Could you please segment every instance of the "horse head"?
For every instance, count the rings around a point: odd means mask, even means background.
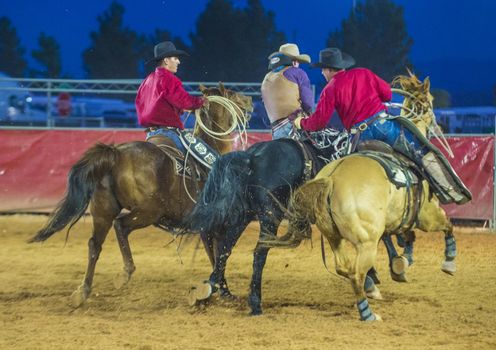
[[[207,97],[212,96],[219,96],[227,99],[231,103],[222,103],[222,101],[217,101],[213,100],[209,104],[207,113],[209,117],[202,119],[204,126],[216,133],[222,133],[228,131],[233,128],[233,124],[238,123],[246,125],[253,111],[253,105],[251,96],[246,96],[240,93],[228,89],[220,82],[217,87],[206,87],[201,84],[199,88],[203,95]]]
[[[408,70],[408,76],[404,75],[399,75],[393,80],[392,85],[399,88],[394,90],[405,97],[402,106],[401,115],[406,117],[416,124],[420,131],[425,135],[427,134],[427,130],[435,121],[435,116],[433,112],[433,97],[430,91],[430,82],[429,77],[426,77],[423,82],[418,79],[415,74]]]

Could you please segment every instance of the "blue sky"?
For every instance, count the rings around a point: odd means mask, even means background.
[[[404,7],[407,30],[414,41],[411,56],[414,65],[425,75],[430,75],[433,87],[448,89],[454,97],[464,94],[478,100],[490,102],[491,89],[496,83],[496,0],[453,1],[449,0],[393,0]],[[17,0],[0,2],[0,16],[8,16],[17,30],[23,45],[29,52],[37,47],[37,39],[41,31],[55,37],[61,45],[64,71],[78,78],[83,77],[81,52],[90,45],[89,32],[98,29],[97,17],[109,7],[111,0],[62,1],[58,0]],[[284,31],[288,40],[296,42],[302,51],[317,59],[319,50],[323,48],[329,33],[339,27],[342,19],[348,16],[354,0],[262,0],[264,6],[274,12],[278,29]],[[204,10],[207,0],[140,0],[120,0],[126,9],[124,20],[126,25],[139,32],[149,34],[156,28],[166,29],[188,41],[188,33],[195,31],[195,22],[199,14]],[[247,0],[233,0],[234,5],[244,6]],[[311,74],[312,79],[321,79],[315,74]]]

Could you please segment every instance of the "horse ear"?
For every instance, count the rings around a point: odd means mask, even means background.
[[[207,89],[203,84],[200,84],[199,87],[200,92],[204,93]]]
[[[426,77],[423,82],[423,84],[425,92],[429,92],[430,90],[430,78],[428,77]]]
[[[415,74],[409,69],[411,68],[406,67],[406,69],[410,77],[413,78],[415,77]]]
[[[225,89],[226,91],[224,84],[222,82],[218,82],[220,83],[218,84],[220,93],[223,95],[225,94]]]

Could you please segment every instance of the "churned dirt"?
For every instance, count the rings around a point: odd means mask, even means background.
[[[87,242],[91,232],[91,218],[85,218],[73,228],[65,245],[65,232],[58,233],[42,244],[24,243],[45,223],[45,216],[14,215],[0,217],[0,349],[342,349],[496,349],[496,234],[466,230],[456,232],[458,251],[456,276],[449,276],[440,271],[444,248],[444,239],[441,233],[417,233],[415,263],[408,272],[410,282],[401,284],[392,281],[388,273],[385,249],[380,245],[377,267],[382,281],[380,287],[385,300],[371,302],[372,310],[381,315],[384,322],[365,323],[359,321],[350,283],[327,272],[322,263],[318,231],[314,232],[313,248],[309,242],[294,250],[271,250],[264,274],[263,301],[264,312],[263,316],[249,317],[246,301],[252,268],[252,251],[256,242],[258,225],[254,223],[247,229],[230,258],[227,276],[232,291],[240,297],[240,302],[226,303],[214,299],[209,305],[200,308],[188,306],[187,295],[190,286],[207,278],[211,268],[203,249],[196,250],[197,239],[190,240],[177,252],[175,243],[168,244],[172,236],[153,228],[133,232],[130,240],[137,269],[129,284],[119,291],[113,287],[113,278],[122,268],[121,256],[112,230],[106,242],[97,266],[92,295],[85,305],[75,310],[69,306],[70,295],[81,282],[87,263]],[[327,247],[328,266],[333,269],[332,255]]]

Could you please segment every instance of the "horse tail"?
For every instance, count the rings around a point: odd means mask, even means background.
[[[94,191],[96,187],[104,177],[111,171],[117,160],[118,156],[118,151],[116,146],[99,143],[86,151],[82,157],[72,167],[68,175],[68,182],[66,192],[63,199],[58,203],[56,208],[52,213],[46,225],[33,237],[29,241],[29,243],[44,241],[60,230],[69,225],[68,233],[72,227],[84,214],[89,204]]]
[[[333,232],[335,225],[331,214],[330,205],[332,200],[333,186],[333,182],[332,177],[327,177],[316,180],[316,186],[320,186],[320,189],[314,199],[313,207],[314,215],[314,221],[323,232]]]
[[[190,213],[186,216],[181,225],[183,233],[190,232],[200,233],[205,237],[210,237],[213,232],[218,232],[227,226],[236,226],[241,225],[244,221],[249,204],[246,191],[251,170],[251,157],[247,152],[240,151],[228,153],[220,157],[214,164],[198,201]]]

